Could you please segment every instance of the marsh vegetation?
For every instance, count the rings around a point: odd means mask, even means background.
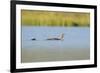
[[[89,26],[90,24],[90,14],[88,13],[84,13],[80,12],[82,13],[76,12],[63,12],[49,11],[43,11],[29,10],[22,10],[21,13],[21,17],[22,23],[21,21],[22,25],[26,25],[29,26],[27,25],[38,26]]]

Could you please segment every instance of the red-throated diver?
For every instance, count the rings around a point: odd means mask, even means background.
[[[37,40],[34,38],[30,39],[33,40]]]
[[[61,33],[59,37],[54,37],[48,38],[45,40],[63,40],[64,38],[64,34],[62,32],[62,35]]]

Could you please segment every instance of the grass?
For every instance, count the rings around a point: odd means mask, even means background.
[[[79,12],[81,13],[77,12],[63,12],[49,11],[41,11],[37,10],[39,11],[35,10],[21,10],[21,21],[22,25],[33,26],[90,26],[90,14],[89,13],[85,13]]]

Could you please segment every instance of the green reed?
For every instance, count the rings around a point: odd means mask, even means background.
[[[79,12],[63,12],[49,11],[44,11],[30,10],[22,10],[21,13],[21,21],[22,25],[33,26],[90,26],[90,14],[89,13]]]

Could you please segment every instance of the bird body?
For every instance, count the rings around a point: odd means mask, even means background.
[[[63,33],[59,35],[61,36],[56,37],[52,37],[45,39],[48,40],[63,40],[64,38],[64,34]],[[32,38],[31,40],[36,40],[36,38]]]
[[[33,40],[37,40],[34,38],[30,39]]]
[[[47,40],[63,40],[64,38],[64,34],[62,33],[59,37],[55,37],[47,38]]]

